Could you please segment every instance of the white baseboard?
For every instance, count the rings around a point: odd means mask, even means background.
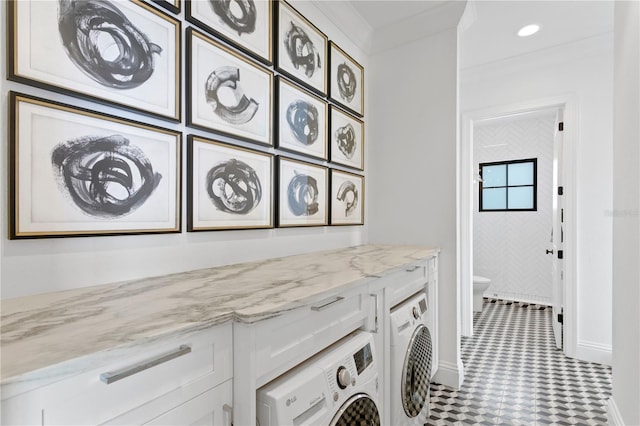
[[[612,366],[612,346],[594,342],[580,340],[577,342],[576,353],[576,358],[585,361]]]
[[[459,390],[464,380],[463,366],[461,360],[459,360],[457,365],[455,364],[444,361],[439,361],[438,369],[433,379],[434,382]]]
[[[608,424],[611,426],[624,426],[624,422],[613,397],[613,396],[608,399],[607,406]]]
[[[486,298],[492,298],[512,301],[516,301],[525,303],[541,305],[551,306],[552,302],[551,298],[547,297],[535,296],[512,292],[494,292],[490,290],[485,291],[483,296]]]

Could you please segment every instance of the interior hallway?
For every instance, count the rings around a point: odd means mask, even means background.
[[[611,367],[598,364],[589,363],[566,357],[555,347],[551,317],[551,307],[491,299],[485,299],[483,312],[474,314],[474,337],[463,338],[461,352],[464,365],[465,380],[461,389],[456,391],[439,384],[432,384],[429,425],[491,424],[506,425],[607,425],[606,403],[611,394]]]

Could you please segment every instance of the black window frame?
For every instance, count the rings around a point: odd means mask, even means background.
[[[479,212],[484,212],[527,211],[537,211],[537,192],[538,187],[537,182],[537,158],[529,158],[527,159],[523,159],[503,161],[482,163],[479,164],[479,172],[481,179],[482,177],[483,168],[487,166],[494,166],[505,165],[506,181],[506,185],[502,186],[493,186],[486,188],[505,188],[505,209],[484,209],[483,202],[483,189],[485,188],[482,179],[479,183]],[[533,185],[509,185],[508,176],[509,164],[519,164],[522,163],[533,163]],[[533,207],[524,209],[520,208],[508,208],[508,188],[516,188],[518,187],[533,187]]]

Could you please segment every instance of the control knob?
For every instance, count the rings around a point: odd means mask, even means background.
[[[336,379],[337,379],[338,386],[342,389],[344,389],[350,384],[351,380],[351,376],[349,372],[344,366],[340,366],[337,371]]]
[[[414,306],[412,310],[412,312],[414,319],[418,319],[420,314],[417,308],[417,307]]]

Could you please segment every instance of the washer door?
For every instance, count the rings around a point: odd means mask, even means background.
[[[380,426],[379,412],[375,403],[369,396],[363,393],[353,395],[350,399],[349,398],[336,414],[329,426]]]
[[[432,343],[430,331],[425,325],[420,324],[415,330],[409,343],[408,350],[403,367],[401,387],[402,404],[406,414],[410,418],[415,417],[421,413],[425,406],[429,404],[430,378],[431,374],[432,354]]]

